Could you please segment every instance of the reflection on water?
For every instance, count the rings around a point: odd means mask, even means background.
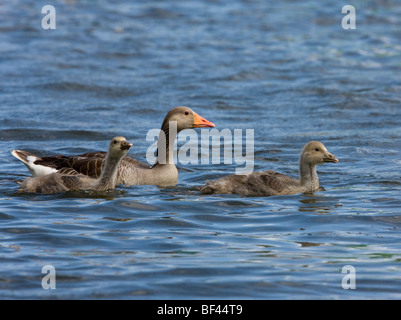
[[[401,190],[400,158],[401,142],[400,115],[400,29],[398,24],[401,8],[397,1],[357,1],[357,30],[341,29],[341,6],[335,1],[282,2],[218,1],[109,2],[100,0],[95,11],[90,1],[55,1],[58,16],[57,29],[45,31],[40,26],[41,5],[37,1],[26,0],[16,9],[12,2],[0,4],[1,53],[0,66],[0,296],[6,299],[25,298],[88,299],[188,299],[211,298],[224,299],[399,298]],[[18,193],[15,181],[28,177],[29,171],[9,153],[13,149],[25,149],[41,155],[82,153],[91,150],[103,150],[110,137],[122,135],[135,142],[131,155],[144,162],[149,143],[145,140],[148,130],[159,128],[167,111],[177,105],[188,105],[214,123],[218,129],[255,129],[255,171],[271,169],[297,177],[299,151],[308,140],[321,140],[341,161],[335,166],[320,166],[319,177],[324,189],[314,194],[256,198],[223,195],[203,196],[197,189],[203,182],[235,173],[236,165],[179,164],[179,184],[170,188],[147,186],[121,187],[109,193],[75,192],[49,196]],[[57,290],[46,291],[41,288],[41,267],[52,264],[57,271]],[[357,290],[342,290],[342,266],[352,264],[357,270]]]
[[[333,209],[341,207],[342,203],[337,199],[333,197],[321,196],[317,194],[315,195],[310,195],[306,198],[298,200],[301,203],[298,209],[301,212],[313,212],[321,214],[329,214],[333,213]]]

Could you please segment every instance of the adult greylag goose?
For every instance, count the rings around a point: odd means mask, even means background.
[[[105,158],[105,165],[99,178],[91,178],[85,175],[79,174],[75,170],[66,168],[57,172],[35,177],[26,178],[20,185],[20,192],[38,193],[47,194],[55,194],[70,191],[81,190],[104,191],[111,190],[115,188],[116,179],[118,167],[123,157],[127,154],[128,150],[132,147],[131,143],[127,142],[125,138],[121,137],[115,137],[110,143],[108,152]]]
[[[271,170],[263,172],[256,172],[246,175],[233,175],[225,177],[212,181],[207,181],[205,185],[199,190],[204,194],[236,194],[248,196],[264,196],[287,195],[302,193],[312,193],[319,190],[319,181],[316,169],[316,165],[327,163],[337,163],[338,159],[333,155],[327,151],[326,147],[320,142],[312,141],[305,145],[300,156],[299,165],[299,179],[295,179]]]
[[[185,129],[209,127],[213,127],[216,125],[202,117],[188,107],[176,107],[168,112],[162,124],[157,146],[158,146],[158,152],[156,162],[153,166],[147,165],[133,158],[127,156],[123,158],[118,168],[116,185],[154,185],[163,186],[176,185],[178,178],[178,172],[174,163],[171,150],[173,149],[176,136],[179,132]],[[93,178],[98,178],[101,174],[105,161],[106,152],[92,152],[74,156],[69,156],[57,155],[49,157],[39,157],[28,152],[19,150],[13,150],[12,154],[26,165],[31,172],[33,176],[39,176],[60,170],[64,168],[70,168],[75,170],[81,174],[87,175]]]

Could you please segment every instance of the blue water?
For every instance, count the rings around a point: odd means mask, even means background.
[[[205,1],[51,1],[56,9],[56,30],[43,30],[41,26],[43,2],[31,0],[15,0],[0,3],[0,298],[5,299],[401,299],[401,170],[401,97],[401,4],[397,1],[353,1],[356,11],[356,30],[345,30],[341,27],[342,5],[335,1]],[[276,170],[296,177],[298,156],[303,145],[311,140],[320,140],[341,162],[318,167],[322,190],[316,194],[255,198],[226,195],[202,196],[195,189],[206,181],[234,173],[236,165],[179,164],[179,184],[174,187],[138,186],[122,187],[103,195],[77,192],[51,196],[20,194],[15,181],[29,176],[28,170],[9,153],[13,149],[26,149],[42,155],[75,154],[92,150],[105,150],[110,139],[121,134],[135,144],[130,154],[143,162],[150,142],[145,140],[148,130],[158,128],[169,109],[186,104],[221,129],[255,129],[255,170]],[[44,290],[41,284],[45,264],[56,268],[56,290]],[[344,290],[342,267],[352,265],[356,271],[356,289]]]

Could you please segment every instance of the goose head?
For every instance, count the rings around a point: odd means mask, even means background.
[[[210,127],[215,127],[215,125],[211,122],[199,115],[191,109],[187,107],[180,106],[173,109],[169,111],[164,120],[162,127],[164,129],[168,128],[170,122],[176,122],[177,126],[177,131],[179,132],[185,129],[199,128]]]
[[[327,163],[336,163],[339,161],[334,155],[330,153],[322,143],[317,141],[312,141],[305,145],[305,146],[301,154],[301,162],[306,163],[311,165],[315,165]]]
[[[112,139],[109,146],[109,151],[108,151],[113,158],[121,158],[127,154],[129,150],[133,145],[127,141],[124,137],[119,137],[119,136]]]

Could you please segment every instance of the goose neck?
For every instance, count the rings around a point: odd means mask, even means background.
[[[167,121],[169,122],[164,122],[160,132],[157,147],[158,145],[157,154],[157,159],[156,163],[160,165],[161,164],[174,164],[173,153],[175,141],[178,133],[177,128],[177,121]]]
[[[310,191],[314,191],[318,190],[319,186],[319,181],[318,176],[316,170],[316,165],[308,163],[302,162],[302,159],[299,166],[300,168],[300,185],[305,187]]]

